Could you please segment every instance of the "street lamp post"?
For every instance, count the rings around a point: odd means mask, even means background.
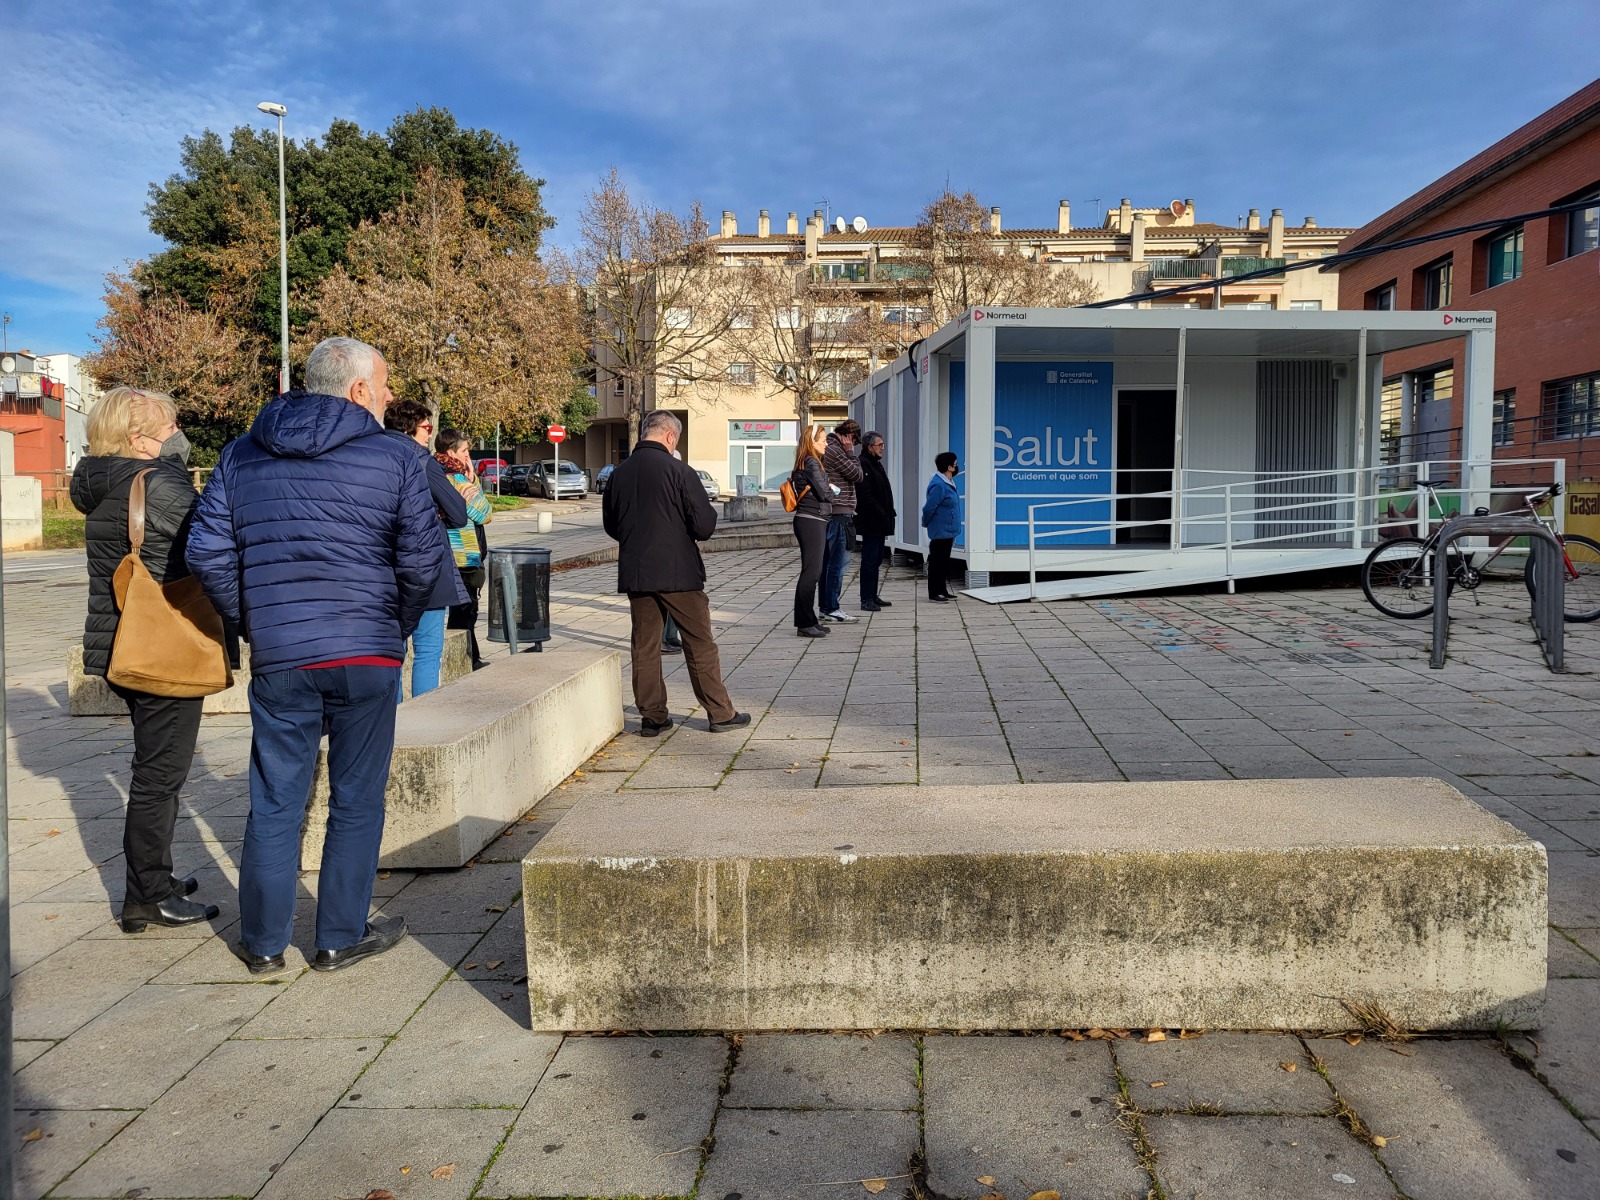
[[[257,105],[259,111],[277,117],[278,127],[280,257],[280,303],[281,347],[280,392],[287,392],[290,387],[288,285],[287,258],[286,209],[285,162],[283,120],[287,110],[284,105],[271,102],[262,102]]]

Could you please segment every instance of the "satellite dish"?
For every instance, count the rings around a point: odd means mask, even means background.
[[[1178,218],[1182,217],[1187,210],[1184,201],[1180,199],[1175,199],[1170,202],[1168,208],[1173,217]]]
[[[845,219],[840,217],[835,219],[834,225],[836,232],[841,233],[846,232],[847,226]]]
[[[868,223],[864,217],[859,215],[854,217],[851,223],[852,229],[858,234],[864,234],[869,228]]]

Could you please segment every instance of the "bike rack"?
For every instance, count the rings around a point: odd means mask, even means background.
[[[1532,622],[1549,669],[1564,672],[1564,559],[1561,544],[1556,535],[1539,521],[1522,517],[1491,515],[1465,515],[1449,518],[1440,527],[1434,551],[1434,576],[1433,641],[1430,664],[1434,670],[1445,667],[1449,619],[1447,606],[1450,589],[1448,547],[1460,537],[1485,535],[1531,538],[1535,591],[1532,601]]]

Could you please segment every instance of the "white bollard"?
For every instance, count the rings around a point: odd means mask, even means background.
[[[537,532],[542,534],[551,532],[553,528],[553,513],[546,511],[542,511],[537,514]]]

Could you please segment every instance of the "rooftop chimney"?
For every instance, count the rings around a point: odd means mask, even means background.
[[[1195,201],[1191,198],[1185,198],[1184,202],[1185,208],[1184,218],[1186,223],[1190,224],[1194,224],[1196,219],[1195,214]]]
[[[1251,208],[1249,211],[1246,228],[1250,230],[1259,230],[1261,226],[1260,212],[1258,208]]]
[[[737,235],[737,222],[734,212],[730,210],[723,210],[721,218],[721,237],[732,237]]]
[[[989,217],[989,231],[991,235],[999,235],[1002,231],[1002,225],[1001,210],[999,206],[995,206],[990,208]]]
[[[770,216],[768,210],[763,209],[759,211],[758,220],[758,236],[764,239],[770,237]]]
[[[1267,256],[1273,258],[1282,258],[1284,251],[1284,217],[1282,208],[1273,208],[1271,212],[1269,223],[1269,239]]]
[[[1058,205],[1057,233],[1069,233],[1071,229],[1070,216],[1070,205],[1068,200],[1062,199]]]
[[[1146,217],[1144,213],[1132,213],[1130,235],[1130,262],[1142,262],[1145,258],[1145,243]]]
[[[1117,232],[1127,234],[1132,232],[1132,216],[1131,199],[1124,197],[1120,202],[1117,220]]]
[[[813,260],[817,257],[818,245],[823,230],[823,217],[819,213],[809,218],[806,225],[805,238],[805,254],[808,261]]]
[[[798,220],[798,216],[796,212],[791,211],[787,215],[786,231],[788,235],[795,236],[799,234],[800,230]]]
[[[1305,219],[1302,227],[1308,229],[1315,229],[1318,227],[1315,218],[1312,216],[1307,216]]]

